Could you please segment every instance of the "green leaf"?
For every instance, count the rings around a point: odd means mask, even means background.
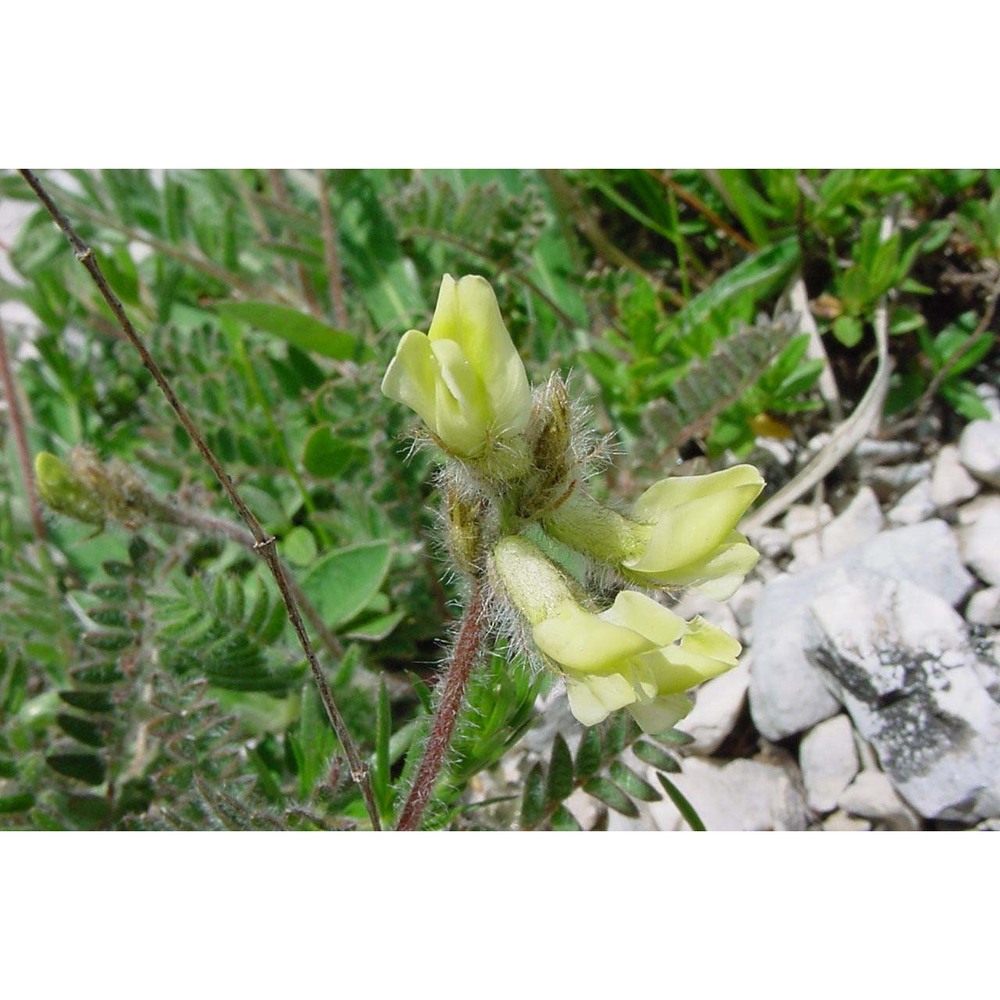
[[[296,735],[299,797],[308,800],[317,781],[326,773],[337,742],[318,695],[312,684],[303,688],[301,698],[301,710]]]
[[[706,832],[704,824],[697,812],[691,804],[675,785],[663,773],[658,773],[657,778],[669,797],[693,831]]]
[[[58,773],[91,785],[99,785],[104,781],[106,772],[105,763],[97,756],[92,754],[60,753],[47,755],[46,761],[49,766]]]
[[[628,742],[630,716],[624,710],[612,714],[602,728],[603,752],[605,759],[615,756],[623,750]]]
[[[585,777],[595,774],[601,765],[601,741],[600,732],[595,726],[586,729],[577,751],[575,765],[578,777]]]
[[[364,608],[379,589],[388,571],[391,560],[391,545],[385,541],[374,541],[336,550],[325,557],[308,572],[302,582],[303,590],[331,628],[345,623],[353,618]]]
[[[392,729],[392,717],[387,687],[383,676],[380,681],[376,712],[376,725],[374,765],[372,769],[372,790],[382,820],[390,828],[394,825],[392,812],[393,790],[390,769],[391,765],[390,744]]]
[[[657,734],[655,738],[658,742],[679,747],[688,746],[694,742],[694,737],[680,730],[673,729],[663,733]]]
[[[59,691],[59,698],[72,707],[91,712],[111,712],[114,707],[111,698],[106,694],[102,692],[76,691]]]
[[[113,662],[77,668],[72,671],[74,679],[81,683],[98,685],[113,684],[123,679],[124,675],[121,669]]]
[[[368,451],[356,443],[337,438],[329,426],[324,425],[317,428],[311,432],[304,445],[302,456],[302,464],[310,474],[318,478],[333,479],[343,476],[350,470],[363,465],[368,458]]]
[[[552,806],[563,801],[572,793],[574,781],[573,764],[572,757],[563,736],[557,733],[553,742],[549,765],[545,800],[548,806]]]
[[[522,803],[520,825],[522,829],[533,829],[541,820],[545,812],[545,788],[542,767],[540,763],[536,763],[529,773],[525,781]]]
[[[980,397],[974,385],[966,379],[950,379],[942,385],[940,390],[941,394],[957,412],[968,420],[990,419],[990,413]]]
[[[662,797],[659,792],[641,777],[620,761],[614,761],[609,768],[609,774],[612,780],[631,797],[648,802],[660,801]]]
[[[855,317],[847,315],[841,315],[834,321],[832,331],[837,340],[847,347],[854,347],[862,340],[863,330],[861,322]]]
[[[266,302],[220,302],[215,306],[221,316],[241,321],[267,333],[275,335],[303,350],[336,360],[345,360],[353,357],[357,346],[356,338],[352,334],[338,330],[310,316],[288,307]]]
[[[639,810],[625,792],[607,778],[601,777],[593,777],[583,787],[586,792],[601,801],[614,810],[630,818],[638,818]]]
[[[86,633],[83,638],[85,643],[96,649],[108,652],[118,652],[135,643],[135,637],[131,632],[115,631],[94,631]]]
[[[638,741],[633,745],[632,750],[639,759],[662,771],[677,773],[681,770],[680,766],[673,756],[654,744],[646,741]]]
[[[100,727],[93,722],[71,713],[60,713],[57,717],[57,722],[62,730],[79,742],[91,747],[98,748],[104,746],[104,738]]]
[[[310,565],[317,556],[317,545],[315,537],[309,529],[303,526],[296,526],[285,536],[280,545],[281,554],[292,564],[300,567]]]
[[[0,815],[26,811],[34,805],[35,801],[34,795],[30,792],[21,792],[8,795],[0,796]]]
[[[682,331],[689,331],[703,325],[711,314],[745,293],[750,293],[756,298],[763,297],[785,280],[799,259],[798,241],[794,236],[750,256],[727,272],[707,289],[692,299],[676,314],[675,321]],[[658,346],[663,347],[662,339]]]
[[[553,830],[562,831],[580,831],[581,827],[579,823],[570,811],[564,806],[559,806],[553,813],[550,821]]]
[[[346,633],[347,637],[372,642],[382,641],[396,628],[406,615],[406,610],[398,610],[368,618],[364,618],[356,623],[352,623]]]

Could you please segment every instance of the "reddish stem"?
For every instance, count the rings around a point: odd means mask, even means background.
[[[479,656],[485,633],[486,617],[484,613],[484,583],[478,579],[474,584],[461,624],[451,661],[440,687],[441,691],[431,731],[421,763],[398,822],[397,830],[416,830],[445,760],[470,676]]]

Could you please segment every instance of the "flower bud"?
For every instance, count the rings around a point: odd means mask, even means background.
[[[456,567],[462,572],[474,577],[482,571],[484,559],[484,541],[488,528],[487,520],[490,515],[489,504],[484,497],[468,498],[454,482],[448,482],[443,489],[447,527],[446,540],[449,553]]]
[[[382,393],[416,411],[443,449],[457,458],[483,464],[488,472],[510,476],[527,462],[526,446],[519,436],[527,426],[531,411],[531,394],[525,370],[502,319],[494,293],[485,278],[468,275],[457,281],[445,274],[428,334],[413,329],[403,335],[382,382]]]
[[[62,459],[48,452],[39,452],[35,459],[35,472],[39,495],[45,504],[55,511],[81,521],[103,527],[106,519],[105,505],[98,493],[71,469]]]
[[[102,527],[108,519],[117,520],[131,529],[149,518],[169,520],[168,508],[156,498],[137,475],[124,463],[115,459],[104,463],[88,447],[76,447],[70,452],[68,464],[54,455],[43,451],[36,456],[35,467],[40,495],[45,503],[59,513]]]

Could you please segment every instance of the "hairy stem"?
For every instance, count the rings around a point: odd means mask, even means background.
[[[462,620],[452,657],[440,686],[440,693],[432,727],[420,765],[397,825],[398,830],[417,830],[419,824],[445,760],[471,673],[479,658],[485,636],[487,619],[484,613],[485,595],[483,581],[476,579]]]
[[[35,485],[31,461],[23,419],[19,403],[15,378],[7,350],[5,330],[0,322],[0,386],[7,403],[8,420],[13,434],[18,460],[22,475],[34,533],[36,540],[43,541],[46,537],[46,530],[42,510]]]
[[[80,237],[65,216],[52,200],[37,176],[31,170],[21,169],[20,173],[70,242],[76,257],[89,273],[100,293],[118,321],[124,334],[139,354],[144,365],[158,384],[181,423],[212,470],[253,536],[255,551],[265,560],[276,582],[291,623],[305,655],[329,720],[347,756],[353,779],[361,790],[373,829],[381,828],[372,792],[367,769],[340,713],[314,651],[283,566],[277,555],[274,537],[267,535],[259,521],[243,500],[196,426],[132,324],[121,303],[108,284],[92,249]]]

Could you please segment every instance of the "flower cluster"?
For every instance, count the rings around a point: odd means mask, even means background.
[[[532,394],[524,368],[504,324],[493,291],[483,277],[467,276],[457,281],[445,275],[429,333],[411,330],[403,336],[383,381],[382,392],[418,413],[436,444],[450,456],[442,477],[450,552],[461,571],[487,581],[500,601],[512,609],[520,629],[545,664],[563,676],[573,715],[586,726],[598,723],[613,711],[626,707],[645,731],[656,734],[672,727],[691,707],[683,692],[737,664],[739,642],[698,616],[689,622],[639,590],[621,589],[610,607],[601,608],[585,587],[546,555],[526,534],[538,529],[614,572],[622,583],[657,589],[694,587],[719,600],[730,596],[759,558],[735,526],[765,485],[756,469],[745,464],[705,476],[669,478],[648,488],[625,515],[598,501],[585,489],[584,448],[564,384],[556,375]]]

